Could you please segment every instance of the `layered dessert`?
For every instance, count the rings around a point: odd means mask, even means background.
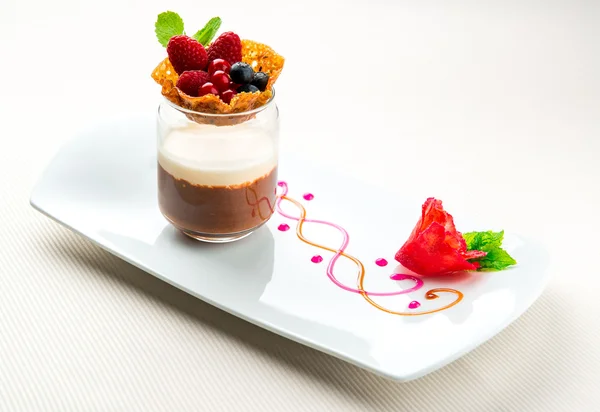
[[[275,204],[277,176],[277,148],[271,136],[262,129],[243,124],[232,127],[214,127],[192,123],[167,132],[158,151],[158,182],[159,204],[162,213],[170,222],[190,235],[240,235],[263,224],[273,213]]]
[[[274,212],[277,186],[278,134],[278,111],[273,101],[274,95],[273,86],[283,68],[284,59],[267,45],[240,37],[230,30],[217,35],[221,25],[221,18],[211,18],[199,31],[185,31],[183,21],[177,13],[169,11],[160,14],[156,22],[156,35],[161,45],[165,47],[167,56],[154,70],[152,77],[161,87],[161,93],[166,99],[158,109],[158,197],[160,210],[168,221],[188,235],[197,239],[214,242],[224,242],[241,238],[266,222]]]

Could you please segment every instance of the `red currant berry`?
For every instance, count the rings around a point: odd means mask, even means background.
[[[218,70],[211,75],[210,81],[218,90],[223,91],[224,91],[230,88],[230,80],[228,75],[223,71]]]
[[[208,82],[206,83],[200,87],[199,92],[199,96],[203,96],[208,94],[212,94],[217,96],[219,95],[219,91],[217,89],[213,84],[213,83]]]
[[[229,73],[231,66],[226,60],[222,59],[216,59],[212,61],[211,61],[208,67],[208,71],[209,75],[211,75],[215,72],[220,70],[226,72],[224,73]]]
[[[229,104],[236,93],[236,92],[230,89],[229,89],[222,92],[220,97],[223,102]]]

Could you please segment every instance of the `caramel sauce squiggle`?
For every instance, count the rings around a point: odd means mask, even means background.
[[[406,294],[420,289],[423,285],[423,281],[416,277],[409,275],[402,275],[402,279],[408,279],[412,280],[416,283],[412,288],[400,291],[390,292],[369,292],[364,289],[365,268],[362,262],[358,259],[346,253],[345,250],[349,243],[349,236],[346,230],[340,226],[333,223],[319,220],[310,219],[306,219],[306,210],[302,204],[295,200],[287,196],[288,192],[288,187],[286,182],[281,181],[277,184],[282,188],[282,193],[277,196],[276,209],[282,216],[297,222],[296,231],[297,237],[303,242],[315,247],[334,253],[333,257],[330,261],[327,268],[327,274],[331,281],[339,287],[347,291],[360,294],[370,304],[378,309],[391,314],[403,316],[416,316],[430,314],[442,311],[455,305],[461,301],[464,295],[458,290],[447,288],[440,288],[432,289],[426,292],[425,297],[428,301],[439,297],[436,293],[444,292],[457,294],[457,298],[452,302],[440,308],[432,310],[420,312],[398,312],[386,308],[372,300],[370,296],[392,296]],[[314,242],[307,239],[303,234],[303,227],[304,223],[312,223],[323,224],[338,229],[344,237],[341,247],[337,250]],[[336,263],[340,256],[347,258],[356,264],[358,269],[357,289],[349,287],[338,281],[333,272]],[[300,217],[293,216],[286,213],[281,209],[281,200],[285,200],[293,204],[300,210]]]
[[[427,311],[421,312],[399,312],[388,309],[381,305],[373,301],[368,295],[369,294],[362,293],[363,297],[367,300],[367,302],[378,309],[391,314],[403,316],[417,316],[430,314],[442,311],[454,306],[460,302],[464,297],[463,293],[457,290],[448,288],[437,288],[426,291],[425,298],[428,300],[432,300],[439,297],[436,293],[443,292],[452,293],[457,295],[456,299],[452,302],[442,307]],[[363,279],[361,278],[359,282],[359,286],[362,287],[362,283]]]
[[[270,199],[264,196],[259,199],[257,194],[255,190],[251,187],[247,187],[245,193],[247,204],[252,207],[257,209],[258,213],[261,220],[265,220],[273,214],[275,210],[275,205],[271,205]],[[263,216],[261,208],[261,204],[266,201],[269,212],[269,216]],[[248,197],[248,192],[251,192],[254,198],[254,203]]]

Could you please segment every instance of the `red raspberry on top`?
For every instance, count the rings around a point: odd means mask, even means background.
[[[201,86],[209,81],[209,74],[201,70],[194,70],[192,71],[186,71],[182,73],[177,82],[176,87],[188,95],[194,97],[198,97],[198,92]]]
[[[240,37],[236,34],[232,32],[225,32],[218,37],[208,48],[208,61],[210,62],[216,59],[224,59],[231,65],[242,60],[242,47]]]
[[[207,53],[203,45],[194,39],[184,35],[178,35],[170,38],[167,47],[167,52],[171,63],[178,74],[182,74],[184,71],[193,70],[202,70],[206,69],[208,62]]]

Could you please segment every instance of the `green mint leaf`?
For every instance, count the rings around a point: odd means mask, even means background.
[[[207,46],[212,40],[221,26],[221,21],[220,17],[212,17],[202,29],[195,33],[192,37],[204,46]]]
[[[502,270],[508,267],[517,263],[505,250],[500,247],[497,247],[487,252],[489,253],[485,257],[473,260],[479,262],[481,266],[478,270],[484,271],[495,270]]]
[[[158,15],[157,20],[155,24],[155,31],[157,38],[161,45],[166,47],[171,37],[178,35],[184,34],[184,23],[181,17],[176,13],[171,11],[167,11]]]
[[[464,233],[463,236],[467,245],[467,250],[478,250],[488,252],[485,257],[469,260],[473,263],[477,262],[481,265],[478,270],[482,271],[497,270],[502,270],[517,263],[505,250],[501,248],[504,235],[504,231],[497,232],[489,231],[483,232],[472,232]]]
[[[503,241],[504,231],[497,232],[489,231],[484,232],[472,232],[464,233],[463,236],[467,245],[467,250],[479,250],[487,252],[491,252],[490,251],[500,247]]]

